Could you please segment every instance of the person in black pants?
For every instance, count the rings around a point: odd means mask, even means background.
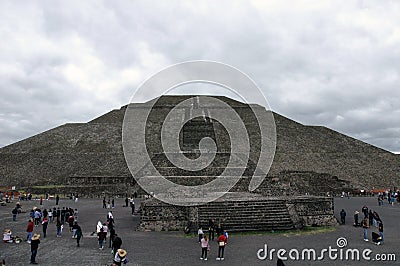
[[[30,263],[33,264],[39,264],[36,261],[36,257],[38,249],[40,242],[39,237],[41,236],[38,234],[34,234],[31,241],[31,258]]]
[[[214,239],[214,236],[215,224],[213,220],[211,219],[209,219],[209,238],[207,238],[211,241],[215,240]]]
[[[122,239],[116,234],[115,233],[114,239],[112,243],[113,254],[115,255],[117,253],[118,249],[120,249],[122,245]]]

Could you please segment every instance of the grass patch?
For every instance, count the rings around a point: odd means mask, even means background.
[[[336,231],[336,227],[332,226],[328,226],[314,227],[309,226],[307,227],[303,227],[305,228],[299,230],[283,231],[252,231],[234,232],[230,232],[228,231],[230,237],[233,236],[255,236],[276,235],[280,235],[288,237],[293,236],[298,236],[313,235],[317,234],[333,232]],[[188,234],[183,234],[184,239],[185,238],[196,238],[198,237],[197,233],[192,233]],[[208,232],[205,232],[207,235],[208,237]]]
[[[37,189],[50,189],[59,188],[63,188],[66,186],[64,185],[43,185],[41,186],[32,186],[32,188]]]

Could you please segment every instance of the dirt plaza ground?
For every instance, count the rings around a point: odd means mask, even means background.
[[[360,251],[360,257],[365,249],[371,249],[370,261],[360,258],[360,260],[330,259],[326,251],[323,260],[302,260],[294,261],[290,259],[283,263],[289,265],[400,265],[399,261],[378,261],[374,258],[384,257],[390,254],[395,254],[396,258],[400,260],[399,254],[400,242],[399,234],[400,206],[378,205],[376,198],[335,198],[335,212],[338,218],[340,210],[344,208],[347,213],[347,224],[328,229],[304,232],[247,234],[231,233],[225,251],[225,261],[216,261],[217,249],[217,243],[212,241],[208,261],[200,260],[200,249],[196,236],[190,237],[186,236],[181,232],[138,232],[134,230],[140,219],[138,215],[131,216],[130,208],[122,207],[124,199],[116,199],[116,207],[112,209],[115,219],[116,231],[123,241],[122,247],[128,251],[129,265],[276,265],[276,250],[272,255],[272,260],[268,257],[264,260],[258,258],[257,253],[261,258],[265,255],[262,249],[267,245],[267,255],[273,249],[283,249],[287,251],[286,257],[291,249],[297,249],[301,252],[305,249],[315,249],[318,257],[323,249],[337,249],[338,257],[342,251],[344,255],[347,249],[356,249]],[[108,247],[103,250],[98,250],[97,237],[89,235],[95,230],[95,226],[98,220],[105,221],[108,210],[102,208],[102,199],[81,199],[76,203],[67,199],[61,199],[59,206],[77,208],[79,212],[79,222],[84,232],[84,236],[81,242],[81,247],[78,248],[68,229],[64,229],[62,238],[56,238],[56,232],[55,223],[49,223],[47,239],[42,237],[36,261],[41,265],[110,265],[112,261],[111,251]],[[385,229],[385,244],[378,246],[362,240],[362,229],[352,227],[354,210],[360,211],[364,204],[378,212],[384,223]],[[7,265],[28,265],[30,257],[30,245],[25,242],[8,244],[1,242],[0,247],[0,258],[4,258]],[[24,212],[18,216],[16,222],[12,221],[11,209],[15,204],[10,204],[5,207],[0,207],[0,221],[1,229],[10,228],[14,234],[26,239],[25,231],[29,214]],[[23,201],[23,209],[28,210],[34,206],[39,207],[39,201]],[[346,238],[347,246],[338,249],[337,242],[337,238]],[[49,208],[54,206],[54,200],[44,201],[44,207]],[[33,230],[43,236],[41,225]],[[137,207],[141,201],[136,200]],[[371,240],[371,229],[368,234]]]

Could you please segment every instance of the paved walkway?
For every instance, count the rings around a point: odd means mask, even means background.
[[[199,260],[201,250],[195,238],[185,237],[182,232],[137,232],[133,230],[139,221],[139,216],[131,216],[129,208],[122,207],[123,199],[116,199],[116,208],[112,210],[116,221],[116,230],[123,240],[123,248],[127,250],[129,261],[128,265],[270,265],[276,265],[276,251],[273,260],[259,260],[256,252],[267,244],[269,249],[284,249],[289,250],[295,248],[301,250],[305,248],[314,248],[318,253],[325,248],[337,248],[336,240],[340,237],[345,237],[348,244],[344,251],[348,248],[363,250],[368,248],[372,250],[371,258],[377,253],[395,253],[400,261],[400,240],[399,236],[400,230],[398,223],[400,219],[400,206],[388,206],[378,207],[375,198],[362,198],[342,199],[335,199],[335,210],[337,216],[342,207],[347,211],[347,225],[339,226],[333,232],[306,235],[284,234],[240,235],[230,234],[224,261],[216,261],[217,247],[216,243],[211,243],[211,250],[208,261]],[[47,239],[41,238],[37,259],[40,265],[103,265],[110,264],[112,260],[110,249],[99,250],[97,246],[97,238],[90,235],[99,219],[104,222],[108,210],[102,208],[102,199],[80,199],[78,203],[67,200],[61,200],[59,206],[78,208],[79,212],[79,221],[84,232],[81,247],[76,247],[76,241],[72,239],[68,230],[64,231],[62,238],[56,238],[55,224],[49,224]],[[354,210],[359,210],[365,204],[378,212],[383,220],[385,227],[385,245],[378,246],[362,240],[362,229],[351,226]],[[0,243],[0,257],[6,259],[6,265],[28,265],[30,256],[30,245],[24,242],[19,244],[12,244]],[[26,235],[25,230],[28,219],[28,213],[19,215],[16,222],[12,221],[11,212],[12,206],[0,207],[0,229],[10,228],[14,235],[18,235],[24,239]],[[355,261],[335,260],[337,261],[327,260],[329,255],[325,254],[325,259],[321,261],[286,261],[284,265],[400,265],[400,262]],[[34,206],[38,206],[38,201],[23,202],[24,209],[28,209]],[[54,206],[55,201],[44,201],[44,207],[50,208]],[[34,231],[42,234],[40,225]]]

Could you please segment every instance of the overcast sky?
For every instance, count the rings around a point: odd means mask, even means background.
[[[4,146],[68,122],[86,122],[104,113],[128,103],[135,90],[146,78],[171,64],[198,59],[218,61],[234,66],[246,73],[260,86],[268,100],[272,110],[304,124],[325,126],[393,152],[400,152],[400,1],[226,1],[154,1],[10,1],[0,1],[0,147]]]

